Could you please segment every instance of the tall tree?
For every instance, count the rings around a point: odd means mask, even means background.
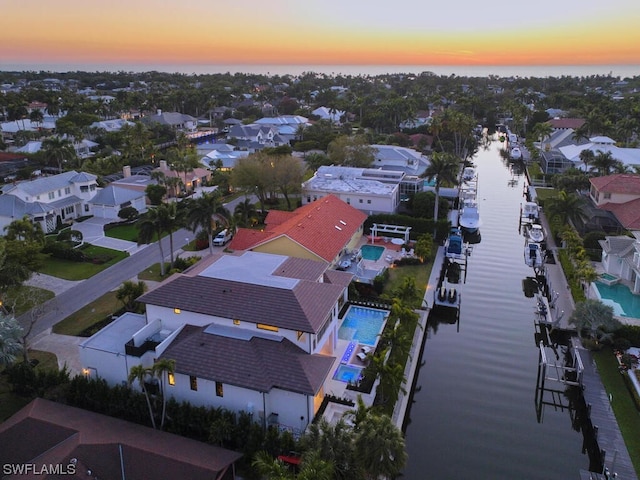
[[[160,429],[164,429],[164,425],[166,420],[166,413],[167,397],[166,386],[169,375],[173,375],[175,372],[175,360],[171,359],[159,359],[152,365],[151,372],[154,377],[158,379],[159,383],[159,393],[161,397],[162,407],[160,417]]]
[[[17,355],[22,352],[22,344],[20,340],[22,336],[22,329],[15,318],[12,316],[8,316],[3,313],[0,313],[0,366],[5,366],[9,365],[15,361]]]
[[[365,473],[365,479],[376,480],[380,478],[395,478],[401,473],[406,463],[407,455],[405,448],[405,442],[401,432],[393,423],[387,415],[381,415],[369,414],[359,426],[359,433],[356,438],[354,448],[356,456]]]
[[[621,324],[613,315],[613,307],[603,304],[600,300],[588,299],[576,304],[575,308],[568,321],[571,324],[575,325],[579,335],[584,338],[599,342],[609,334],[620,328]]]
[[[147,289],[146,283],[142,281],[135,282],[130,280],[127,280],[120,286],[116,292],[116,299],[122,302],[124,307],[127,311],[134,312],[136,311],[136,299],[142,295]]]
[[[151,401],[150,394],[147,388],[147,382],[153,377],[151,369],[143,366],[144,365],[135,365],[130,368],[128,376],[128,382],[130,386],[137,381],[145,397],[151,422],[153,428],[156,429],[156,423],[155,416]]]
[[[435,179],[435,190],[436,198],[434,206],[434,223],[438,218],[438,212],[440,196],[440,187],[447,185],[453,185],[457,184],[460,165],[458,159],[453,155],[449,153],[434,152],[430,160],[429,165],[421,176],[431,181]],[[434,236],[435,234],[435,222],[434,224]]]
[[[349,136],[344,135],[337,138],[329,144],[327,152],[329,157],[334,164],[339,165],[355,167],[369,167],[373,164],[375,157],[374,149],[370,146],[366,138],[363,135]]]
[[[608,175],[611,173],[615,166],[617,161],[613,156],[612,151],[605,151],[598,150],[596,155],[592,162],[592,167],[597,170],[598,174],[603,176]]]
[[[551,221],[553,220],[558,221],[560,225],[570,222],[575,225],[576,222],[585,217],[584,200],[574,193],[568,193],[565,191],[560,191],[558,195],[550,198],[545,201],[545,210],[547,214],[547,218]]]
[[[222,204],[218,193],[216,191],[209,193],[205,193],[200,197],[189,202],[187,206],[187,213],[186,224],[188,228],[194,232],[200,229],[206,232],[209,245],[209,253],[213,254],[213,234],[218,228],[218,223],[220,219],[225,220],[225,210]]]
[[[42,146],[44,158],[47,163],[55,162],[59,172],[63,172],[63,165],[65,161],[71,161],[76,159],[76,154],[72,144],[68,139],[56,136],[47,138],[43,141]]]

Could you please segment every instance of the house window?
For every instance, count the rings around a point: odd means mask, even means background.
[[[307,196],[307,202],[310,203],[311,203],[311,197],[309,196]]]
[[[58,190],[58,197],[61,197],[62,195],[62,190]]]
[[[84,210],[85,212],[89,212],[90,210],[90,208],[88,204],[85,204],[84,206]]]
[[[87,193],[89,190],[88,186],[80,186],[80,192],[85,193]]]
[[[96,186],[97,185],[94,184],[90,185],[90,189],[91,191],[95,191],[96,190]]]
[[[347,198],[346,201],[346,203],[350,205],[350,198]]]
[[[74,213],[74,207],[72,206],[68,206],[70,207],[65,207],[65,212],[66,214],[70,214]]]
[[[190,389],[194,391],[197,391],[198,389],[197,381],[197,377],[193,376],[190,376]]]
[[[179,308],[174,308],[174,312],[175,314],[179,314],[181,313],[181,309]]]
[[[362,204],[363,203],[363,199],[359,199],[359,203]]]
[[[215,384],[216,392],[216,396],[221,397],[225,396],[224,395],[223,389],[223,385],[221,382],[217,382],[217,380]]]
[[[65,187],[65,194],[68,195],[71,193],[71,188],[69,187]]]
[[[169,372],[168,375],[168,382],[170,386],[175,386],[175,377],[174,373]]]
[[[48,197],[51,201],[52,200],[55,198],[55,192],[50,192],[48,193]]]
[[[610,199],[611,197],[611,193],[604,193],[604,199]]]
[[[367,201],[367,204],[371,204],[371,200],[369,198]]]
[[[268,330],[269,331],[277,332],[279,331],[278,327],[270,325],[258,323],[257,325],[256,325],[258,329]]]
[[[235,325],[240,325],[241,322],[239,321],[241,320],[235,319],[233,321],[234,326]]]

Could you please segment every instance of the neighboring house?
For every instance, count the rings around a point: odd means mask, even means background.
[[[166,125],[178,131],[189,132],[196,131],[198,123],[197,119],[189,115],[176,112],[162,112],[160,109],[157,114],[148,117],[144,117],[143,121],[147,123],[158,123],[162,125]]]
[[[631,286],[631,291],[635,294],[640,294],[640,231],[633,231],[634,238],[626,236],[608,236],[599,242],[602,248],[602,265],[605,272],[611,275],[614,275],[628,282]]]
[[[27,156],[19,152],[0,152],[0,176],[6,180],[4,181],[12,180],[12,178],[7,178],[17,173],[20,169],[34,165],[36,163],[30,161]]]
[[[370,145],[374,151],[374,159],[373,168],[379,168],[386,170],[401,171],[408,175],[412,175],[419,176],[426,170],[430,163],[427,157],[414,149],[390,145]]]
[[[140,213],[144,213],[147,209],[145,192],[132,189],[112,183],[108,186],[102,189],[89,201],[93,213],[96,217],[119,220],[118,214],[121,209],[128,207],[133,207]]]
[[[198,167],[186,172],[182,171],[177,171],[170,168],[165,160],[161,160],[158,168],[154,169],[154,171],[158,171],[163,173],[165,177],[169,178],[174,177],[179,179],[182,184],[185,191],[189,192],[200,186],[211,178],[211,171],[207,169]],[[177,190],[169,193],[175,195],[179,192],[179,187],[176,187]]]
[[[3,186],[0,199],[6,196],[13,196],[18,198],[26,204],[24,214],[28,215],[32,221],[41,225],[45,233],[54,231],[58,223],[72,220],[81,216],[91,214],[91,207],[89,202],[97,192],[97,183],[95,175],[83,172],[70,171],[47,177],[41,177],[37,179]]]
[[[235,463],[242,457],[240,453],[104,415],[40,398],[36,398],[0,425],[0,463],[3,467],[3,478],[13,478],[7,467],[27,467],[23,478],[65,478],[99,479],[187,478],[191,480],[235,480]]]
[[[596,157],[600,152],[605,153],[610,152],[613,158],[619,161],[628,168],[640,167],[640,148],[623,148],[615,146],[615,140],[605,136],[599,136],[595,137],[591,137],[588,142],[578,145],[568,145],[557,148],[567,159],[573,163],[575,167],[584,171],[585,167],[580,157],[580,153],[586,149],[590,149]]]
[[[328,195],[334,195],[344,202],[370,215],[380,213],[395,213],[400,203],[400,185],[405,175],[403,172],[370,168],[362,168],[335,166],[321,166],[316,172],[313,177],[302,184],[302,200],[303,206]]]
[[[257,148],[268,147],[273,147],[281,145],[284,141],[278,137],[278,130],[275,126],[251,124],[249,125],[235,125],[231,127],[227,135],[227,139],[235,139],[241,141],[254,143],[260,146]]]
[[[206,148],[198,149],[199,153],[203,153],[207,151],[201,159],[201,163],[207,167],[213,169],[217,169],[214,164],[218,161],[222,162],[222,166],[218,168],[222,171],[229,171],[233,169],[239,159],[246,157],[251,153],[246,150],[237,150],[231,145],[223,143],[207,144]]]
[[[336,124],[340,124],[344,115],[345,115],[345,111],[333,109],[328,108],[324,106],[321,106],[312,111],[311,114],[317,116],[322,120],[326,120],[330,122]]]
[[[363,232],[363,224],[367,216],[357,209],[348,205],[333,195],[328,195],[291,212],[271,210],[265,220],[266,227],[261,231],[242,228],[238,229],[232,241],[227,247],[231,250],[248,250],[285,255],[324,262],[330,266],[335,266],[343,254],[356,248]]]
[[[585,119],[579,118],[562,118],[558,117],[545,122],[550,125],[554,131],[563,130],[569,130],[567,129],[575,130],[583,126],[585,122]]]
[[[254,413],[255,421],[299,433],[313,420],[325,396],[324,382],[331,379],[338,339],[339,312],[347,300],[351,274],[327,269],[327,263],[292,257],[254,252],[245,252],[241,255],[213,254],[183,273],[175,275],[137,300],[146,305],[146,315],[126,313],[80,345],[81,364],[91,376],[102,377],[113,385],[126,380],[131,367],[138,364],[151,365],[156,358],[175,360],[175,374],[168,377],[168,392],[178,400],[193,404]]]
[[[90,128],[95,129],[102,130],[106,132],[115,132],[119,131],[126,125],[132,127],[135,125],[134,123],[124,119],[113,119],[111,120],[106,120],[95,122],[90,125]]]
[[[634,230],[640,230],[640,175],[628,174],[615,174],[610,176],[595,177],[590,179],[591,186],[589,195],[594,205],[600,209],[611,212],[625,229]]]
[[[92,149],[99,147],[98,143],[85,139],[78,142],[71,142],[77,157],[83,159],[88,158],[94,155]],[[22,147],[18,148],[16,152],[32,154],[39,152],[42,148],[42,141],[30,141]]]
[[[415,117],[402,121],[399,125],[399,130],[410,130],[425,126],[430,126],[432,119],[431,115],[429,111],[421,111],[416,113]]]
[[[290,126],[297,127],[301,125],[305,125],[305,126],[309,123],[308,118],[302,116],[296,115],[283,115],[275,117],[264,117],[257,120],[253,123],[263,126],[273,126],[277,127],[282,126]]]

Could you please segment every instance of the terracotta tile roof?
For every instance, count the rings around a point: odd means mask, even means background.
[[[338,299],[343,294],[344,286],[301,280],[291,289],[268,286],[202,276],[191,276],[179,275],[148,292],[138,299],[142,303],[180,309],[186,312],[191,312],[256,323],[263,323],[290,330],[316,333],[323,324]]]
[[[612,175],[596,177],[590,179],[591,184],[600,192],[609,193],[634,194],[640,195],[640,175],[632,174],[614,174]]]
[[[198,480],[216,478],[243,455],[236,452],[92,412],[46,400],[37,398],[0,425],[0,464],[33,463],[39,466],[53,464],[69,465],[72,458],[77,459],[77,476],[84,479],[87,469],[92,471],[92,478],[122,478],[122,465],[129,478],[186,478]],[[55,474],[46,478],[59,478]],[[119,453],[122,446],[122,459]]]
[[[247,339],[216,334],[216,328],[186,325],[160,357],[176,360],[176,372],[264,392],[277,388],[313,396],[319,391],[335,360],[334,357],[308,354],[287,339],[270,339],[257,336]],[[235,330],[230,327],[219,327],[220,331]]]
[[[585,123],[585,119],[575,118],[555,118],[557,119],[552,119],[547,122],[549,124],[554,128],[559,129],[566,129],[570,128],[575,130],[580,127]]]
[[[265,219],[265,224],[271,227],[276,226],[274,225],[279,225],[295,216],[296,212],[283,211],[279,210],[270,210],[267,215]]]
[[[612,212],[623,227],[629,230],[640,230],[640,198],[628,202],[616,204],[614,203],[608,203],[601,206],[599,208]]]
[[[264,232],[250,233],[255,231],[240,229],[228,247],[233,250],[244,250],[251,249],[285,235],[328,262],[332,262],[362,225],[367,217],[363,212],[347,204],[334,195],[328,195],[316,201],[298,208],[290,215],[274,215],[273,220],[283,222],[272,225],[267,225]]]

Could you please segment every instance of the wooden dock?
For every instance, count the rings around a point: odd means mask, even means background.
[[[605,471],[601,477],[595,477],[604,479],[613,478],[620,480],[634,480],[638,479],[616,419],[610,404],[611,400],[608,396],[597,371],[591,353],[587,350],[581,348],[580,353],[583,360],[584,369],[582,381],[583,385],[583,396],[591,423],[594,428],[598,447],[603,454]],[[581,478],[590,479],[594,477],[583,477],[581,471]]]

